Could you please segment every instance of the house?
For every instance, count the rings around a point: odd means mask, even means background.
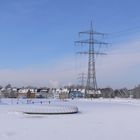
[[[86,94],[86,98],[97,98],[101,97],[101,91],[99,90],[97,91],[93,90],[89,90],[88,94],[87,92]]]
[[[85,97],[85,93],[83,93],[80,91],[71,91],[69,94],[69,98],[73,98],[71,99],[76,98],[84,98]]]
[[[30,91],[29,89],[27,93],[27,98],[35,98],[35,93]]]
[[[49,94],[49,89],[38,89],[36,94],[36,98],[48,98],[49,97],[48,94],[49,96],[48,92]]]
[[[20,88],[22,89],[18,89],[18,93],[17,97],[20,98],[35,98],[36,94],[35,90],[36,91],[37,90],[25,88]]]

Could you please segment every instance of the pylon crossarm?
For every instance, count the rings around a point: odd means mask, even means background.
[[[83,34],[87,34],[98,35],[105,36],[107,34],[103,33],[97,32],[89,30],[90,31],[79,32],[79,35]]]
[[[83,40],[75,41],[76,44],[93,44],[104,45],[108,45],[108,43],[104,42],[100,42],[96,40],[91,40],[87,39],[89,40]]]
[[[89,54],[102,55],[108,55],[105,53],[93,52],[77,52],[77,54]]]

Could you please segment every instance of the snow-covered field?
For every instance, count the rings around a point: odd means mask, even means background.
[[[73,105],[78,107],[79,113],[75,114],[59,115],[30,115],[24,114],[19,110],[24,109],[35,107],[38,109],[40,109],[50,104],[48,100],[34,100],[27,104],[27,101],[22,99],[19,100],[15,99],[2,99],[0,105],[0,140],[140,140],[140,100],[120,99],[110,99],[80,100],[66,100],[68,101],[51,100],[51,105]]]

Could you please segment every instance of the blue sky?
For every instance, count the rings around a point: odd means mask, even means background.
[[[125,86],[130,87],[140,84],[140,80],[138,78],[139,70],[140,58],[131,58],[131,55],[139,52],[140,41],[140,15],[139,17],[140,10],[139,6],[140,4],[139,0],[73,0],[9,0],[0,0],[0,48],[1,52],[0,57],[0,84],[3,85],[10,83],[17,86],[26,85],[37,85],[41,86],[48,85],[57,86],[75,82],[77,74],[81,71],[86,71],[85,64],[82,64],[84,68],[80,68],[81,62],[85,57],[79,58],[75,55],[76,51],[81,50],[81,47],[74,46],[74,41],[78,39],[78,32],[81,31],[88,30],[91,19],[93,22],[94,29],[98,31],[108,33],[107,37],[104,39],[112,44],[104,51],[108,52],[108,57],[99,58],[97,62],[97,70],[99,67],[97,74],[97,78],[99,82],[99,86],[121,87]],[[110,71],[114,62],[109,65],[103,65],[110,60],[118,61],[118,66],[120,66],[121,62],[127,58],[124,54],[130,55],[130,62],[128,59],[127,66],[137,62],[136,65],[130,68],[130,72],[124,69],[127,67],[125,61],[121,66],[121,71],[110,75]],[[125,78],[130,80],[125,80],[122,78],[114,77],[123,73],[125,72]],[[100,68],[100,66],[105,66],[101,69],[106,70],[106,75]],[[110,54],[115,53],[115,57]]]

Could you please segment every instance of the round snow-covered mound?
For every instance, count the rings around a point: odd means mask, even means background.
[[[38,106],[33,106],[29,108],[23,108],[22,111],[23,113],[28,114],[45,114],[43,115],[47,114],[51,114],[49,115],[54,114],[73,114],[78,112],[78,108],[75,106],[54,106],[48,105],[50,106],[40,106],[36,107]]]

